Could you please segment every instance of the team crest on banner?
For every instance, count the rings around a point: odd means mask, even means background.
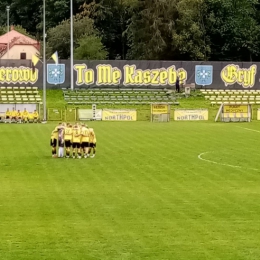
[[[207,85],[211,85],[213,81],[213,66],[211,65],[196,65],[195,70],[195,83],[198,85],[206,86]]]
[[[65,81],[65,64],[47,64],[47,82],[50,84],[55,84],[55,85],[59,84],[63,84]]]

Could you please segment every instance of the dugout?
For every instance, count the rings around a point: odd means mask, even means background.
[[[251,122],[252,118],[252,108],[251,104],[221,104],[221,105],[216,116],[215,121],[216,123],[219,119],[222,122]]]
[[[29,112],[34,112],[35,109],[38,113],[40,116],[40,103],[34,104],[30,103],[26,104],[27,103],[17,104],[8,103],[2,104],[0,102],[0,123],[4,123],[5,121],[5,114],[8,108],[11,112],[13,109],[13,107],[16,111],[20,110],[21,112],[25,109]]]

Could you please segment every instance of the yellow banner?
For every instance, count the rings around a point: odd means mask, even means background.
[[[257,112],[257,120],[260,120],[260,109],[258,109]]]
[[[137,119],[137,114],[136,110],[116,110],[110,109],[112,110],[104,109],[102,113],[102,120],[107,121],[136,121]]]
[[[226,113],[248,113],[248,105],[224,105],[223,108],[223,112]]]
[[[177,108],[174,112],[174,120],[179,121],[192,121],[197,120],[195,121],[202,120],[208,120],[208,110],[206,109],[200,109],[202,110],[196,109],[192,110],[188,110],[182,109],[184,110],[178,109]]]
[[[168,105],[164,104],[152,104],[151,107],[151,113],[154,114],[167,114],[168,112]]]

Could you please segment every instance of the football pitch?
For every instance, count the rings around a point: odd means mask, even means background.
[[[260,153],[259,149],[260,131],[260,122],[248,123],[179,122],[161,123],[138,122],[88,122],[89,126],[93,127],[97,136],[97,156],[92,159],[64,159],[51,157],[50,134],[56,124],[0,124],[0,260],[66,259],[71,260],[87,259],[116,260],[169,259],[182,260],[260,260]]]

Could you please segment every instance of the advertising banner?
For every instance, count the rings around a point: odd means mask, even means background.
[[[260,109],[258,107],[257,114],[257,120],[260,120]]]
[[[166,104],[151,104],[151,113],[155,115],[156,114],[167,114],[169,113],[168,108],[169,106]]]
[[[103,109],[102,114],[102,120],[107,121],[136,121],[137,119],[137,114],[136,110],[126,110],[108,109]]]
[[[175,89],[175,84],[178,76],[181,85],[196,83],[196,88],[211,89],[251,89],[253,90],[260,89],[260,62],[215,62],[176,61],[154,61],[116,60],[96,61],[83,60],[79,61],[75,60],[73,67],[74,84],[75,88],[104,88],[108,87],[133,88],[166,88]],[[4,85],[37,86],[42,89],[43,83],[43,64],[39,63],[34,69],[30,60],[0,60],[0,84]],[[70,87],[70,60],[60,60],[58,65],[51,61],[46,64],[46,72],[47,88],[65,88]]]
[[[175,109],[174,112],[174,120],[179,121],[195,121],[204,120],[208,120],[208,109]]]
[[[93,110],[91,109],[78,109],[78,116],[79,120],[92,120],[93,118]],[[101,120],[102,118],[102,109],[96,109],[95,118],[97,120]]]
[[[248,113],[248,105],[226,105],[224,104],[223,108],[223,112],[226,113]]]

